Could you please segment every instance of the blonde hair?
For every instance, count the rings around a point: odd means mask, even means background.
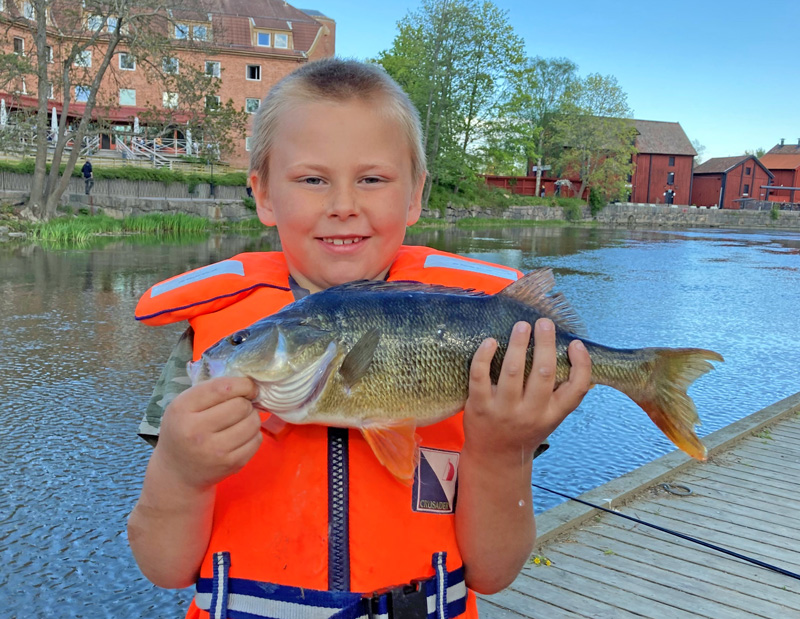
[[[380,111],[400,124],[411,148],[413,178],[416,182],[426,174],[426,161],[418,112],[405,92],[380,66],[351,60],[330,58],[309,63],[296,70],[279,81],[265,97],[255,115],[253,126],[252,147],[250,158],[250,171],[267,178],[270,151],[274,146],[274,138],[280,118],[285,111],[298,104],[330,101],[343,102],[354,99],[375,103]]]

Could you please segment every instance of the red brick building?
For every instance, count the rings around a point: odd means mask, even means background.
[[[631,202],[644,203],[688,204],[691,194],[693,161],[697,153],[679,123],[655,121],[633,120],[637,133],[635,146],[638,152],[633,156],[634,170],[630,180]]]
[[[720,208],[735,209],[741,208],[739,200],[750,198],[765,200],[765,192],[761,186],[770,184],[774,175],[753,155],[731,157],[712,158],[695,168],[692,191],[691,203],[697,206],[719,206]]]
[[[231,99],[236,107],[253,113],[271,86],[301,64],[335,55],[335,21],[319,12],[311,10],[302,11],[281,0],[207,0],[203,13],[181,9],[178,2],[172,12],[171,36],[174,40],[174,57],[168,60],[178,73],[184,64],[204,67],[208,74],[218,76],[220,81],[219,98],[222,102]],[[130,135],[135,119],[151,104],[165,108],[175,105],[177,94],[165,92],[161,84],[153,83],[121,45],[106,73],[99,90],[95,112],[114,125],[117,132]],[[9,30],[0,45],[7,51],[29,51],[34,49],[31,29],[35,24],[27,13],[29,2],[0,1],[0,26]],[[37,84],[28,79],[0,94],[10,112],[16,107],[37,107]],[[59,13],[59,3],[55,2],[47,18],[51,26],[47,35],[54,67],[58,68],[63,44],[58,38],[58,21],[68,19],[65,12]],[[233,167],[245,168],[248,163],[249,138],[243,137],[228,161]],[[69,116],[79,118],[85,109],[80,99],[87,94],[76,86],[71,93]],[[178,145],[183,135],[177,126],[173,135],[164,135],[163,142],[171,154],[182,154]],[[55,78],[48,108],[55,107],[60,116],[62,108],[62,95],[59,80]],[[88,63],[98,65],[105,51],[102,40],[89,53]],[[101,150],[113,150],[116,144],[111,134],[99,141]],[[86,14],[87,28],[105,28],[105,24],[90,24],[94,16]],[[193,41],[203,41],[202,50]],[[69,42],[63,41],[64,55]]]

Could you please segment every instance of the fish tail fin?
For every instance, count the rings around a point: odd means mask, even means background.
[[[702,349],[681,349],[658,348],[649,350],[655,355],[647,364],[650,371],[643,385],[636,389],[621,389],[643,409],[662,432],[679,448],[693,458],[700,460],[706,460],[706,448],[694,432],[694,427],[700,423],[694,403],[687,393],[687,389],[694,381],[714,368],[710,361],[723,361],[722,356],[715,352]]]

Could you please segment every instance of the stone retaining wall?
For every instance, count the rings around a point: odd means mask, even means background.
[[[607,205],[593,219],[588,207],[583,207],[581,221],[595,221],[602,226],[639,228],[670,227],[778,228],[783,229],[800,229],[800,212],[784,210],[778,211],[778,218],[774,219],[771,211],[735,210],[685,206],[652,205],[644,204],[618,203]],[[497,218],[512,220],[566,220],[564,208],[545,206],[516,206],[503,209],[475,208],[469,209],[448,207],[444,213],[425,209],[422,216],[442,219],[450,223],[466,218],[474,217]]]

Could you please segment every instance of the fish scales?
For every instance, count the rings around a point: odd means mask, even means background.
[[[359,428],[381,461],[404,482],[413,471],[411,464],[391,462],[381,443],[402,434],[414,453],[414,427],[432,424],[461,410],[468,395],[470,361],[485,338],[496,338],[499,346],[491,367],[491,378],[496,383],[512,329],[517,321],[533,322],[545,315],[556,322],[557,384],[568,379],[570,369],[567,348],[574,338],[583,341],[592,360],[592,382],[617,388],[636,402],[677,446],[696,458],[705,458],[705,449],[693,430],[700,420],[686,390],[693,381],[713,368],[710,361],[723,361],[717,352],[693,348],[660,348],[616,349],[599,344],[579,336],[579,321],[562,297],[551,293],[552,273],[541,270],[532,272],[495,295],[409,282],[354,282],[313,294],[213,345],[189,371],[194,382],[222,375],[249,376],[260,386],[256,404],[291,423],[310,423]],[[525,375],[530,372],[534,345],[533,338],[528,350]]]

